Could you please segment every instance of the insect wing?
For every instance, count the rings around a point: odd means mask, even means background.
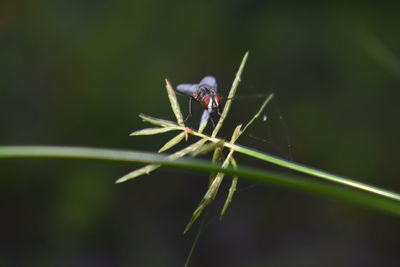
[[[197,89],[198,89],[199,85],[197,84],[181,84],[176,87],[176,91],[178,91],[178,92],[188,96],[193,96]]]
[[[206,85],[216,90],[217,88],[217,83],[215,77],[211,76],[207,76],[205,77],[200,81],[200,85]]]

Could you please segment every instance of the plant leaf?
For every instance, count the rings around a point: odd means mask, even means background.
[[[236,142],[237,138],[238,139],[242,132],[241,133],[241,129],[242,125],[238,125],[233,132],[232,135],[230,142],[231,144],[232,142],[232,144]]]
[[[200,139],[200,140],[185,148],[181,150],[176,152],[168,157],[168,158],[173,159],[177,159],[182,157],[186,155],[191,152],[195,151],[196,150],[200,147],[204,145],[207,141],[206,139]]]
[[[223,146],[225,142],[224,140],[221,140],[217,142],[212,142],[208,144],[204,145],[196,150],[197,151],[192,152],[191,155],[192,157],[196,157],[202,155],[204,155],[208,153],[217,148],[223,147]]]
[[[175,92],[172,87],[170,83],[167,79],[165,79],[167,92],[171,105],[171,107],[176,117],[177,121],[179,125],[184,127],[183,117],[181,112],[179,104],[177,100]]]
[[[178,128],[174,127],[161,127],[159,128],[147,128],[139,130],[136,131],[131,133],[130,136],[148,135],[153,135],[167,132],[175,130],[179,130]]]
[[[216,137],[218,133],[221,128],[224,121],[230,109],[231,104],[234,97],[236,93],[237,88],[241,79],[241,75],[247,60],[249,52],[246,52],[242,60],[238,71],[237,72],[231,88],[228,97],[221,115],[219,120],[217,124],[212,133],[211,137]]]
[[[187,133],[184,131],[182,132],[170,140],[162,147],[158,150],[159,153],[165,151],[174,146],[184,139]]]
[[[213,201],[216,195],[221,184],[225,174],[221,172],[219,172],[213,180],[206,193],[198,205],[196,209],[193,213],[191,218],[184,231],[184,234],[190,229],[193,224],[198,218],[206,207]],[[233,153],[233,150],[231,150],[222,165],[221,168],[227,168],[229,165],[230,159]]]
[[[213,181],[210,186],[208,190],[198,205],[196,209],[193,213],[191,218],[184,231],[184,234],[190,229],[193,224],[198,218],[206,207],[213,201],[216,194],[223,179],[224,175],[224,173],[218,173]]]
[[[213,154],[212,163],[214,163],[214,164],[220,161],[224,160],[224,156],[222,152],[222,148],[219,148],[219,147],[215,149]],[[209,187],[210,187],[215,178],[217,174],[217,172],[212,172],[210,175],[208,186]]]
[[[139,176],[144,174],[148,174],[150,172],[155,170],[162,166],[159,164],[150,164],[138,169],[133,171],[116,180],[116,183],[121,183],[131,179],[137,178]],[[182,157],[191,152],[195,150],[199,147],[203,145],[207,140],[203,139],[200,139],[200,140],[185,148],[172,154],[167,157],[168,160],[175,160]]]
[[[148,174],[152,171],[160,167],[161,165],[154,164],[150,164],[135,170],[125,175],[117,180],[116,179],[116,183],[121,183],[131,179],[133,179],[139,176],[146,174]]]
[[[178,124],[172,121],[165,120],[149,116],[150,115],[140,114],[139,115],[139,116],[142,120],[150,123],[156,125],[164,127],[168,127],[179,126]]]
[[[220,215],[220,219],[221,221],[223,217],[232,200],[234,194],[236,190],[238,181],[238,176],[236,175],[234,175],[232,179],[232,181],[231,185],[229,189],[229,192],[227,197]],[[234,158],[232,156],[231,159],[231,164],[234,169],[237,169],[237,164]]]

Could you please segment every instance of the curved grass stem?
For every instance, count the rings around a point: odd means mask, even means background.
[[[131,151],[77,147],[34,146],[0,146],[0,158],[50,158],[85,159],[130,162],[149,163],[168,166],[176,168],[205,172],[222,172],[226,174],[239,176],[260,181],[282,187],[291,188],[297,190],[315,193],[324,196],[346,201],[354,204],[363,206],[395,215],[400,216],[400,194],[371,186],[351,180],[353,183],[345,183],[342,177],[339,177],[342,182],[335,181],[349,186],[345,186],[347,187],[335,185],[331,183],[324,183],[314,180],[307,179],[297,176],[291,176],[258,169],[240,166],[236,169],[232,168],[222,168],[205,160],[183,158],[175,160],[168,159],[167,157],[156,153],[150,153]],[[354,187],[354,183],[359,185]],[[361,190],[353,190],[357,188]]]

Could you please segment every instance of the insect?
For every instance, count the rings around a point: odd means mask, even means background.
[[[216,79],[212,76],[206,76],[197,84],[180,84],[176,87],[176,91],[180,93],[190,97],[189,104],[189,113],[185,121],[192,115],[192,109],[191,105],[193,100],[200,103],[205,109],[206,116],[209,117],[211,113],[217,111],[220,116],[219,108],[222,101],[222,96],[218,93],[217,88],[217,84]]]

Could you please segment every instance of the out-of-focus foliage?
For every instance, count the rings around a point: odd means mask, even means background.
[[[6,1],[0,2],[0,144],[50,144],[129,148],[154,151],[174,136],[146,137],[129,138],[130,131],[144,127],[137,115],[141,112],[168,119],[173,118],[164,88],[164,78],[168,77],[173,84],[193,81],[210,74],[217,77],[221,93],[226,94],[243,53],[249,49],[251,53],[238,93],[244,95],[272,92],[285,119],[292,145],[292,155],[296,161],[400,191],[398,156],[400,126],[398,122],[400,90],[400,46],[398,4],[352,4],[326,3],[307,5],[300,3],[272,3],[265,1],[66,1]],[[131,183],[114,185],[114,179],[133,168],[126,165],[68,161],[1,160],[0,201],[2,210],[0,264],[22,266],[181,266],[190,247],[191,238],[180,235],[188,217],[204,192],[207,177],[185,173],[156,173]],[[219,213],[210,216],[193,257],[193,266],[361,266],[394,265],[397,261],[398,219],[290,191],[273,189],[262,186],[250,187],[243,181],[222,224],[216,223]],[[235,126],[255,111],[262,100],[253,105],[241,105],[239,100],[233,104],[234,115],[224,124]],[[199,107],[190,121],[196,126],[202,112]],[[221,197],[214,206],[218,212],[223,205]],[[257,140],[250,139],[245,145],[257,147]]]

